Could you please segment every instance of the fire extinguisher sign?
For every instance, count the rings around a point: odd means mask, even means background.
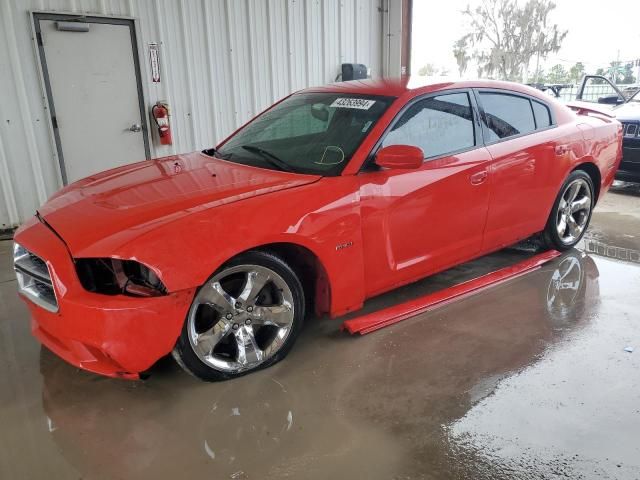
[[[149,53],[151,73],[153,83],[160,83],[160,75],[159,56],[158,52],[159,48],[157,43],[149,43]]]

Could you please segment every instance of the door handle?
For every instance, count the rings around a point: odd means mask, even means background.
[[[140,124],[136,123],[135,123],[129,127],[129,131],[134,132],[139,132],[142,130],[142,126]]]
[[[524,168],[526,172],[534,172],[535,170],[535,166],[536,162],[535,159],[530,159],[532,160],[528,160],[525,164],[525,168]]]
[[[472,185],[477,185],[481,184],[487,179],[488,175],[487,169],[482,171],[478,172],[470,176],[470,181]]]

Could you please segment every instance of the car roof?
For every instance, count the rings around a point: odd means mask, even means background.
[[[368,79],[334,83],[319,87],[312,87],[298,92],[322,92],[376,95],[397,97],[406,96],[411,97],[441,90],[461,88],[484,88],[503,89],[525,94],[548,100],[549,96],[542,93],[534,88],[517,83],[492,80],[469,80],[453,79],[445,77],[433,77],[411,76],[398,79]]]

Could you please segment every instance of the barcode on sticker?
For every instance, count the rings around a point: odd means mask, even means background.
[[[373,105],[375,104],[375,100],[371,100],[356,98],[338,98],[329,106],[336,108],[347,108],[367,110]]]

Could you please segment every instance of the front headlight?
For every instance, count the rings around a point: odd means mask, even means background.
[[[83,287],[87,290],[92,292],[110,295],[121,294],[142,297],[158,296],[167,294],[166,287],[154,272],[148,267],[136,261],[106,258],[75,259],[77,273]]]
[[[28,251],[18,243],[14,242],[13,245],[13,257],[14,263],[18,262],[19,260],[28,256]]]

